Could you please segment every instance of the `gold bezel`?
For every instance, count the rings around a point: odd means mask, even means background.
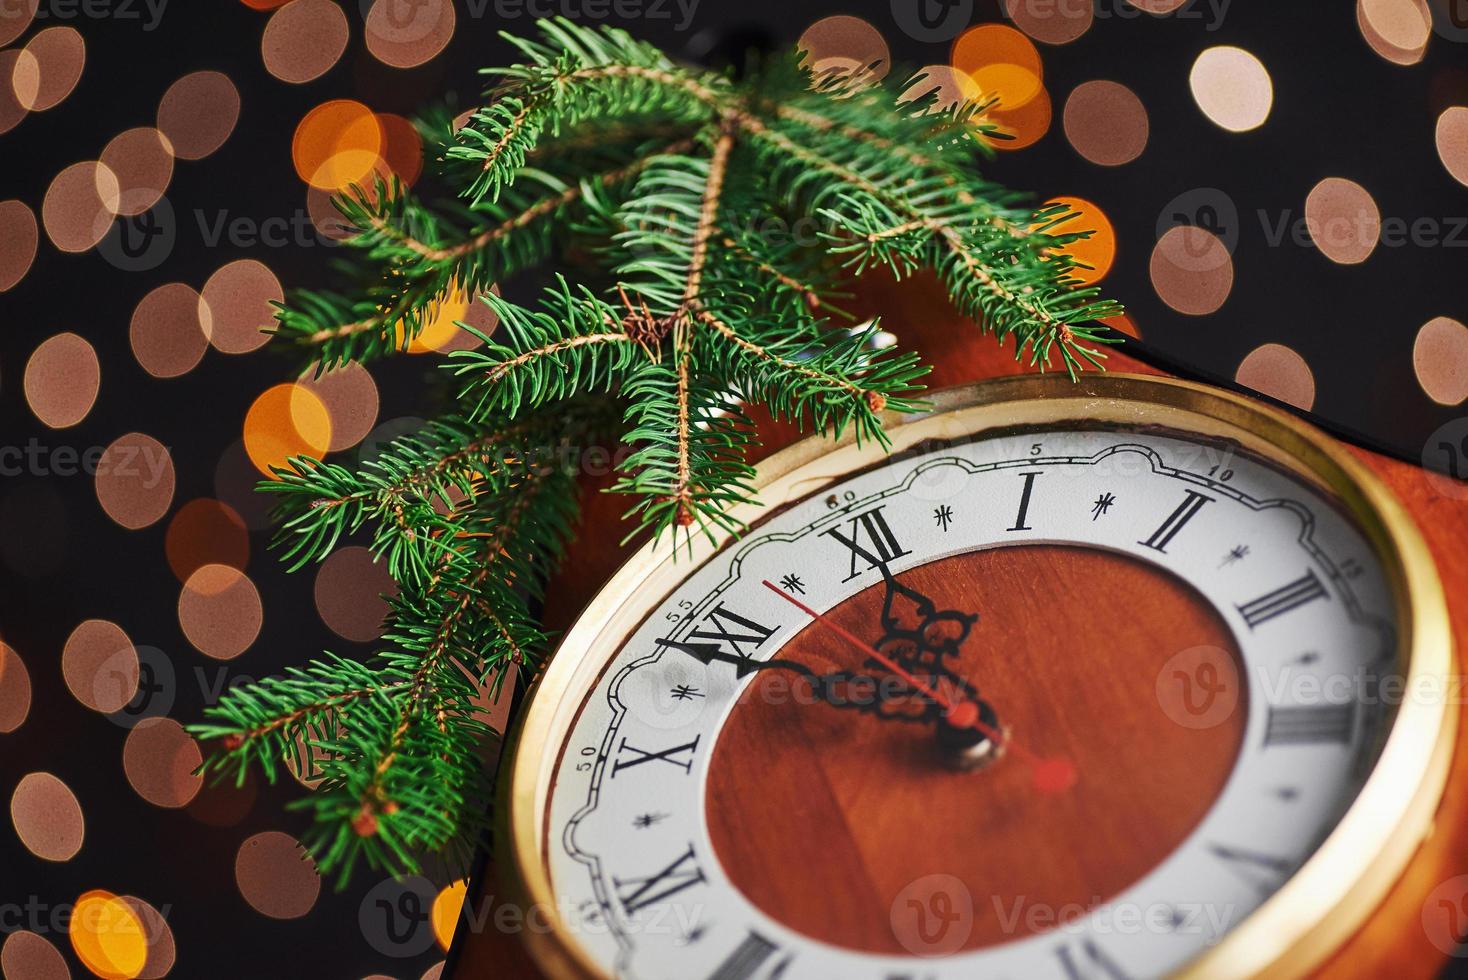
[[[1230,392],[1185,381],[1148,376],[1097,374],[1079,380],[1033,375],[993,380],[931,393],[928,412],[887,419],[893,453],[928,441],[966,439],[992,430],[1088,423],[1181,431],[1234,442],[1243,450],[1327,489],[1367,537],[1382,562],[1397,604],[1398,658],[1406,691],[1447,691],[1454,657],[1443,591],[1428,550],[1407,512],[1367,467],[1329,437],[1292,416]],[[1231,977],[1299,977],[1316,967],[1351,934],[1380,903],[1430,829],[1451,760],[1456,717],[1446,698],[1404,698],[1370,776],[1333,831],[1297,872],[1245,920],[1176,975],[1191,980]],[[498,851],[510,896],[545,918],[551,928],[524,934],[537,965],[555,979],[608,976],[573,939],[559,916],[545,861],[546,811],[561,743],[605,661],[654,606],[729,540],[720,534],[717,545],[700,539],[675,561],[671,547],[648,545],[626,562],[580,615],[530,696],[507,751],[509,762],[502,775]],[[732,515],[749,524],[846,476],[881,462],[888,454],[873,444],[812,436],[772,456],[757,468],[761,505],[737,508]]]

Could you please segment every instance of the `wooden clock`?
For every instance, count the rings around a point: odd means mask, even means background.
[[[1463,549],[1468,507],[1414,467],[1345,445],[1257,398],[1171,377],[1119,353],[1107,373],[1071,380],[1025,373],[922,290],[902,289],[897,332],[939,366],[930,411],[890,421],[891,451],[847,441],[799,440],[760,465],[762,507],[739,514],[751,529],[738,539],[640,551],[611,575],[612,544],[583,538],[552,616],[578,606],[554,661],[528,694],[504,757],[497,870],[476,883],[472,921],[494,922],[494,903],[531,911],[514,932],[460,930],[452,975],[770,980],[1013,977],[1082,978],[1436,975],[1468,917],[1468,800],[1454,644],[1468,629]],[[790,442],[791,433],[771,424],[767,443]]]

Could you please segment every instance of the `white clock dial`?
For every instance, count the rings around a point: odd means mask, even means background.
[[[1336,825],[1376,760],[1394,703],[1379,681],[1394,674],[1396,604],[1377,554],[1345,514],[1315,485],[1219,444],[1178,435],[1076,428],[983,438],[892,459],[783,509],[688,574],[605,661],[563,738],[546,815],[546,863],[558,910],[574,940],[608,973],[640,980],[858,978],[1112,978],[1157,976],[1178,969],[1216,943],[1286,882]],[[942,644],[968,648],[1000,628],[987,608],[921,608],[924,594],[891,591],[958,555],[981,555],[994,569],[1026,548],[1081,549],[1125,557],[1199,597],[1228,643],[1199,651],[1180,646],[1168,674],[1148,665],[1155,701],[1145,709],[1171,717],[1179,737],[1222,713],[1237,728],[1226,779],[1156,864],[1048,922],[1019,894],[991,894],[982,875],[948,875],[932,864],[912,868],[911,910],[932,918],[926,931],[892,910],[892,935],[866,945],[835,941],[806,916],[793,925],[742,889],[711,826],[798,823],[801,814],[771,811],[756,794],[729,812],[711,813],[721,737],[752,696],[769,697],[775,673],[790,674],[785,690],[832,726],[875,723],[894,744],[931,746],[933,779],[971,795],[976,814],[999,805],[1040,826],[1073,803],[1070,784],[1102,778],[1082,765],[1070,774],[1058,705],[1036,689],[1021,712],[1002,653],[988,652],[972,671],[946,670]],[[914,664],[928,651],[924,677],[995,712],[1002,755],[975,771],[945,767],[931,704],[870,658],[805,658],[812,677],[766,666],[820,634],[833,650],[845,642],[790,600],[824,615],[870,589],[921,621]],[[831,705],[833,663],[896,686],[870,693],[881,705]],[[1033,798],[993,798],[1000,773],[1035,768]],[[1149,596],[1116,594],[1098,580],[1094,602],[1147,603]],[[1055,841],[1075,861],[1088,861],[1086,838]],[[995,683],[1010,691],[1010,704],[985,699]],[[964,932],[965,938],[932,940],[941,925]],[[891,644],[876,621],[864,641]],[[844,817],[859,824],[869,811],[856,804]],[[817,859],[788,875],[821,874]],[[1086,656],[1087,636],[1076,635],[1073,656]],[[862,686],[843,683],[842,697],[863,696]],[[874,787],[871,807],[891,805]]]

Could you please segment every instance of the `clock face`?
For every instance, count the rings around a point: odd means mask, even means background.
[[[1398,603],[1382,560],[1344,510],[1314,483],[1215,441],[1174,432],[1068,427],[986,436],[905,452],[857,474],[819,484],[701,563],[680,563],[676,587],[646,601],[639,623],[590,655],[562,706],[541,822],[543,864],[560,925],[583,959],[605,974],[641,978],[797,978],[1152,977],[1180,969],[1214,946],[1289,881],[1343,817],[1379,757],[1398,702],[1382,686],[1397,676]]]

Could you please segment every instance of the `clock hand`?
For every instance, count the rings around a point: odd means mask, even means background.
[[[924,723],[931,720],[923,716],[883,713],[882,708],[893,699],[881,693],[883,687],[879,679],[870,675],[845,672],[819,673],[807,664],[797,661],[779,658],[762,661],[726,652],[716,643],[691,643],[659,638],[654,641],[661,646],[679,650],[706,664],[721,662],[733,665],[737,677],[742,678],[757,671],[776,669],[788,670],[808,678],[818,698],[832,707],[857,709],[872,712],[880,719]],[[856,699],[838,698],[835,693],[838,685],[869,682],[874,694],[871,699]]]
[[[945,720],[956,729],[974,729],[990,739],[997,747],[1010,750],[1030,767],[1034,786],[1043,792],[1059,792],[1073,785],[1077,775],[1074,763],[1065,757],[1042,758],[1026,748],[1009,734],[984,720],[983,703],[965,699],[956,700],[948,697],[903,668],[891,658],[769,581],[764,579],[762,584],[783,599],[799,608],[817,622],[836,633],[873,659],[945,708]]]

